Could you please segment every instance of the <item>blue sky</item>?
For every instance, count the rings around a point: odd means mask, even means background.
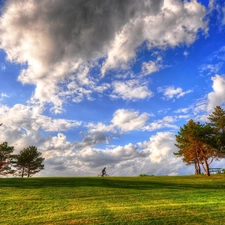
[[[109,175],[124,175],[135,176],[141,173],[160,175],[172,175],[189,174],[194,172],[193,167],[187,167],[181,160],[174,157],[173,152],[177,151],[174,145],[176,132],[190,119],[203,122],[207,121],[207,117],[216,105],[224,107],[225,99],[225,40],[225,4],[222,0],[188,1],[173,0],[157,1],[150,0],[136,1],[127,0],[103,1],[92,0],[78,1],[37,1],[7,0],[1,2],[0,37],[0,120],[3,124],[0,128],[0,142],[7,141],[14,146],[17,152],[30,145],[35,145],[45,158],[45,169],[38,175],[43,176],[95,176],[106,165]],[[214,167],[224,167],[224,161],[214,162]]]

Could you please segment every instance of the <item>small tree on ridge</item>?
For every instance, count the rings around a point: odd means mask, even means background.
[[[14,151],[14,147],[12,146],[8,146],[8,143],[6,142],[2,142],[4,143],[0,144],[0,175],[5,175],[13,172],[12,168],[11,170],[11,165],[13,157],[12,152]]]
[[[17,155],[16,160],[15,166],[17,169],[17,175],[18,175],[22,177],[26,176],[29,177],[34,174],[38,173],[40,170],[44,169],[44,164],[42,164],[44,160],[41,156],[42,153],[37,151],[37,148],[34,146],[28,146],[30,147],[25,148]]]

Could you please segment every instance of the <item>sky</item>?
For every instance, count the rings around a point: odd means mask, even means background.
[[[185,175],[194,173],[194,166],[188,166],[172,153],[179,151],[175,146],[175,136],[181,127],[191,119],[201,122],[207,122],[207,117],[218,104],[225,109],[225,2],[221,0],[113,0],[38,0],[0,0],[0,124],[0,143],[6,141],[15,148],[15,154],[29,146],[36,146],[44,158],[45,169],[35,176],[97,176],[105,166],[110,176],[136,176],[140,174],[159,175]],[[211,167],[225,167],[225,160],[214,161]]]

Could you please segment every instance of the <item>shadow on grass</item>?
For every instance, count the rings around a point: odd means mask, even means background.
[[[146,178],[134,177],[114,177],[106,178],[84,177],[68,177],[34,178],[6,178],[0,179],[0,188],[7,187],[26,189],[30,189],[58,187],[96,187],[108,188],[131,189],[145,190],[156,189],[225,189],[225,176],[213,176],[209,178],[192,176],[191,177],[187,176],[188,177],[175,177],[150,177]]]

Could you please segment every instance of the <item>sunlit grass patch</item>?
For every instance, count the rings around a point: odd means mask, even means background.
[[[78,177],[72,178],[39,178],[19,179],[21,178],[1,179],[0,182],[1,189],[0,196],[0,224],[63,224],[155,224],[222,224],[225,219],[225,199],[224,195],[225,185],[225,175],[214,175],[209,178],[204,176],[150,177],[113,177],[101,178],[90,177],[82,178]]]

